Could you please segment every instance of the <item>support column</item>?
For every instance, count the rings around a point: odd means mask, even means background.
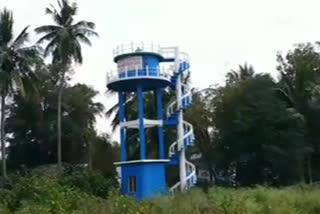
[[[146,146],[145,137],[144,114],[144,102],[143,89],[141,85],[139,85],[137,89],[138,103],[138,108],[139,126],[139,130],[140,148],[140,159],[142,160],[146,159]]]
[[[183,191],[186,190],[186,169],[185,152],[183,136],[184,138],[183,118],[182,97],[182,80],[181,75],[180,73],[177,79],[176,89],[177,101],[178,119],[177,132],[178,142],[178,148],[180,152],[179,165],[180,188],[182,192]],[[179,72],[180,61],[179,60],[179,50],[180,49],[176,48],[175,55],[175,68],[176,72]]]
[[[120,128],[120,149],[121,155],[120,156],[121,161],[127,161],[127,157],[126,142],[126,129],[124,128]],[[119,117],[120,123],[123,122],[125,122],[125,100],[126,100],[125,96],[125,92],[121,92],[120,90],[118,97],[119,95]]]
[[[165,159],[165,151],[164,134],[164,130],[163,125],[157,128],[158,130],[158,141],[159,155],[159,159]],[[157,115],[157,120],[159,120],[163,121],[163,111],[162,94],[162,89],[158,88],[159,89],[156,89],[154,93],[156,96]]]

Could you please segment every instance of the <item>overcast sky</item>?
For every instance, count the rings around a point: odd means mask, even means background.
[[[79,10],[78,20],[83,19],[95,22],[101,38],[93,40],[93,47],[83,49],[84,63],[76,69],[74,81],[89,84],[102,93],[97,99],[105,104],[107,108],[116,100],[104,96],[106,81],[106,72],[114,67],[112,56],[112,49],[119,44],[134,41],[141,41],[158,43],[164,46],[173,46],[177,45],[183,50],[190,54],[192,70],[192,80],[194,87],[203,88],[210,85],[223,82],[224,76],[228,70],[237,68],[238,64],[246,62],[253,65],[257,72],[268,72],[277,78],[276,65],[276,53],[280,51],[285,52],[292,48],[294,44],[302,42],[312,42],[320,40],[320,0],[196,0],[109,0],[78,0]],[[56,4],[56,1],[46,0],[0,0],[0,8],[6,7],[14,11],[15,31],[21,31],[24,26],[31,25],[32,29],[40,25],[52,23],[49,17],[45,16],[44,9],[50,3]],[[97,128],[101,131],[110,131],[108,123],[105,119],[99,119]]]

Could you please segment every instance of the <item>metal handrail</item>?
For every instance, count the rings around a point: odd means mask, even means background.
[[[142,42],[138,43],[131,42],[131,43],[122,44],[117,46],[116,47],[113,51],[113,56],[115,57],[120,55],[133,53],[142,52],[147,52],[156,53],[160,55],[165,58],[172,58],[172,59],[176,57],[175,54],[176,47],[161,47],[160,45],[152,43],[146,43]],[[180,52],[178,57],[180,61],[190,62],[189,61],[189,56],[188,54],[184,52]]]
[[[184,133],[183,139],[180,139],[181,142],[182,140],[182,144],[180,141],[180,145],[183,145],[183,140],[184,141],[186,139],[191,136],[193,139],[194,137],[194,131],[193,127],[189,122],[185,121],[183,121],[184,129],[188,131],[185,135]],[[180,151],[181,148],[183,148],[183,147],[179,148],[178,143],[178,141],[176,141],[170,145],[169,148],[169,157],[172,157],[176,152]]]
[[[178,150],[178,145],[176,140],[175,142],[170,145],[169,148],[169,157],[172,157]]]
[[[191,185],[187,182],[190,181],[192,179],[197,179],[196,174],[196,170],[195,165],[188,161],[186,161],[185,164],[186,164],[186,168],[188,172],[191,172],[186,178],[187,185]],[[174,192],[176,188],[177,189],[180,185],[180,181],[175,184],[175,185],[171,187],[169,191],[172,192]]]
[[[186,132],[188,132],[183,135],[182,139],[179,139],[173,143],[169,146],[169,159],[179,151],[184,148],[184,140],[189,138],[190,136],[193,140],[194,138],[194,130],[192,124],[186,121],[183,121],[183,128]],[[187,174],[185,180],[188,186],[189,187],[193,185],[197,178],[196,175],[196,169],[194,165],[190,162],[186,160],[185,161],[186,168]],[[181,103],[185,99],[189,97],[192,99],[192,93],[188,84],[182,84],[184,94],[181,98]],[[171,114],[174,114],[178,109],[177,102],[176,100],[169,104],[169,105],[167,109],[167,115],[169,118]],[[174,185],[170,188],[170,192],[172,193],[180,186],[181,182],[179,181]]]
[[[126,67],[123,69],[119,69],[115,71],[113,70],[107,73],[107,83],[113,82],[119,80],[125,79],[129,79],[145,77],[154,77],[152,78],[160,77],[168,79],[170,79],[171,74],[170,76],[169,70],[162,67],[150,67],[146,66],[146,67],[141,69],[137,67],[134,69],[129,69]],[[119,76],[123,74],[125,76]],[[156,72],[155,74],[153,73]],[[145,75],[144,73],[145,71]]]
[[[196,169],[195,165],[190,162],[186,160],[187,169],[189,166],[189,170],[187,171],[192,172],[186,177],[186,181],[191,180],[189,179],[195,178],[196,180]]]
[[[160,45],[156,45],[153,43],[146,43],[142,42],[138,43],[130,42],[132,43],[118,45],[113,51],[113,56],[115,57],[124,54],[134,53],[139,52],[151,52],[161,54],[161,49]]]
[[[173,102],[169,104],[167,112],[167,115],[168,117],[172,114],[177,110],[177,101],[173,101]],[[181,98],[181,101],[188,97],[190,97],[191,100],[192,98],[192,93],[193,92],[189,91],[188,92],[184,94]]]

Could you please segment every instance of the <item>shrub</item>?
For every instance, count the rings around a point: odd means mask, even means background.
[[[5,204],[1,204],[0,202],[0,213],[3,214],[10,214],[10,212],[6,205]]]
[[[69,175],[62,177],[59,182],[61,185],[70,188],[75,189],[79,191],[86,192],[87,194],[91,194],[98,197],[106,198],[111,187],[115,187],[117,185],[115,180],[110,178],[111,179],[106,179],[103,175],[98,172],[85,170],[83,171],[76,171],[72,173]]]
[[[276,188],[259,187],[248,189],[240,189],[210,188],[207,194],[199,189],[193,189],[187,192],[173,195],[159,196],[139,202],[132,198],[121,195],[119,189],[107,185],[107,180],[97,173],[85,172],[77,172],[62,178],[50,178],[36,175],[17,177],[12,180],[11,188],[0,188],[0,214],[7,214],[11,213],[20,214],[33,214],[37,213],[46,214],[103,214],[107,213],[114,214],[204,214],[320,214],[320,190],[319,186],[300,185],[295,187],[274,189]]]

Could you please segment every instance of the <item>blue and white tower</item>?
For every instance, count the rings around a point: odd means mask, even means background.
[[[191,124],[183,120],[183,110],[189,107],[192,101],[192,95],[189,85],[183,83],[184,76],[189,74],[189,59],[187,54],[180,52],[178,47],[163,48],[152,44],[138,43],[140,44],[130,43],[132,44],[118,46],[114,51],[114,62],[117,63],[117,71],[108,73],[107,78],[107,86],[109,89],[117,92],[119,98],[120,144],[121,155],[120,162],[114,163],[120,168],[121,180],[121,189],[123,194],[133,196],[138,199],[142,199],[170,191],[174,191],[179,188],[183,191],[193,186],[196,182],[196,170],[194,165],[186,160],[185,155],[185,149],[189,146],[193,145],[194,139],[193,128]],[[139,129],[139,159],[135,160],[128,160],[127,153],[127,145],[130,143],[126,135],[128,129]],[[158,138],[153,140],[157,141],[158,145],[158,159],[148,159],[146,145],[146,129],[156,126],[158,134]],[[127,121],[126,116],[126,94],[136,92],[138,103],[138,115],[136,120]],[[151,119],[145,118],[144,99],[144,93],[153,90],[156,102],[156,119]],[[180,181],[170,188],[167,187],[165,168],[169,165],[179,165],[179,169]],[[166,153],[164,126],[172,126],[177,128],[177,140],[169,145],[169,153]],[[162,97],[162,91],[168,87],[176,91],[176,97],[175,101],[169,104],[165,115]],[[161,66],[167,64],[169,66]]]

